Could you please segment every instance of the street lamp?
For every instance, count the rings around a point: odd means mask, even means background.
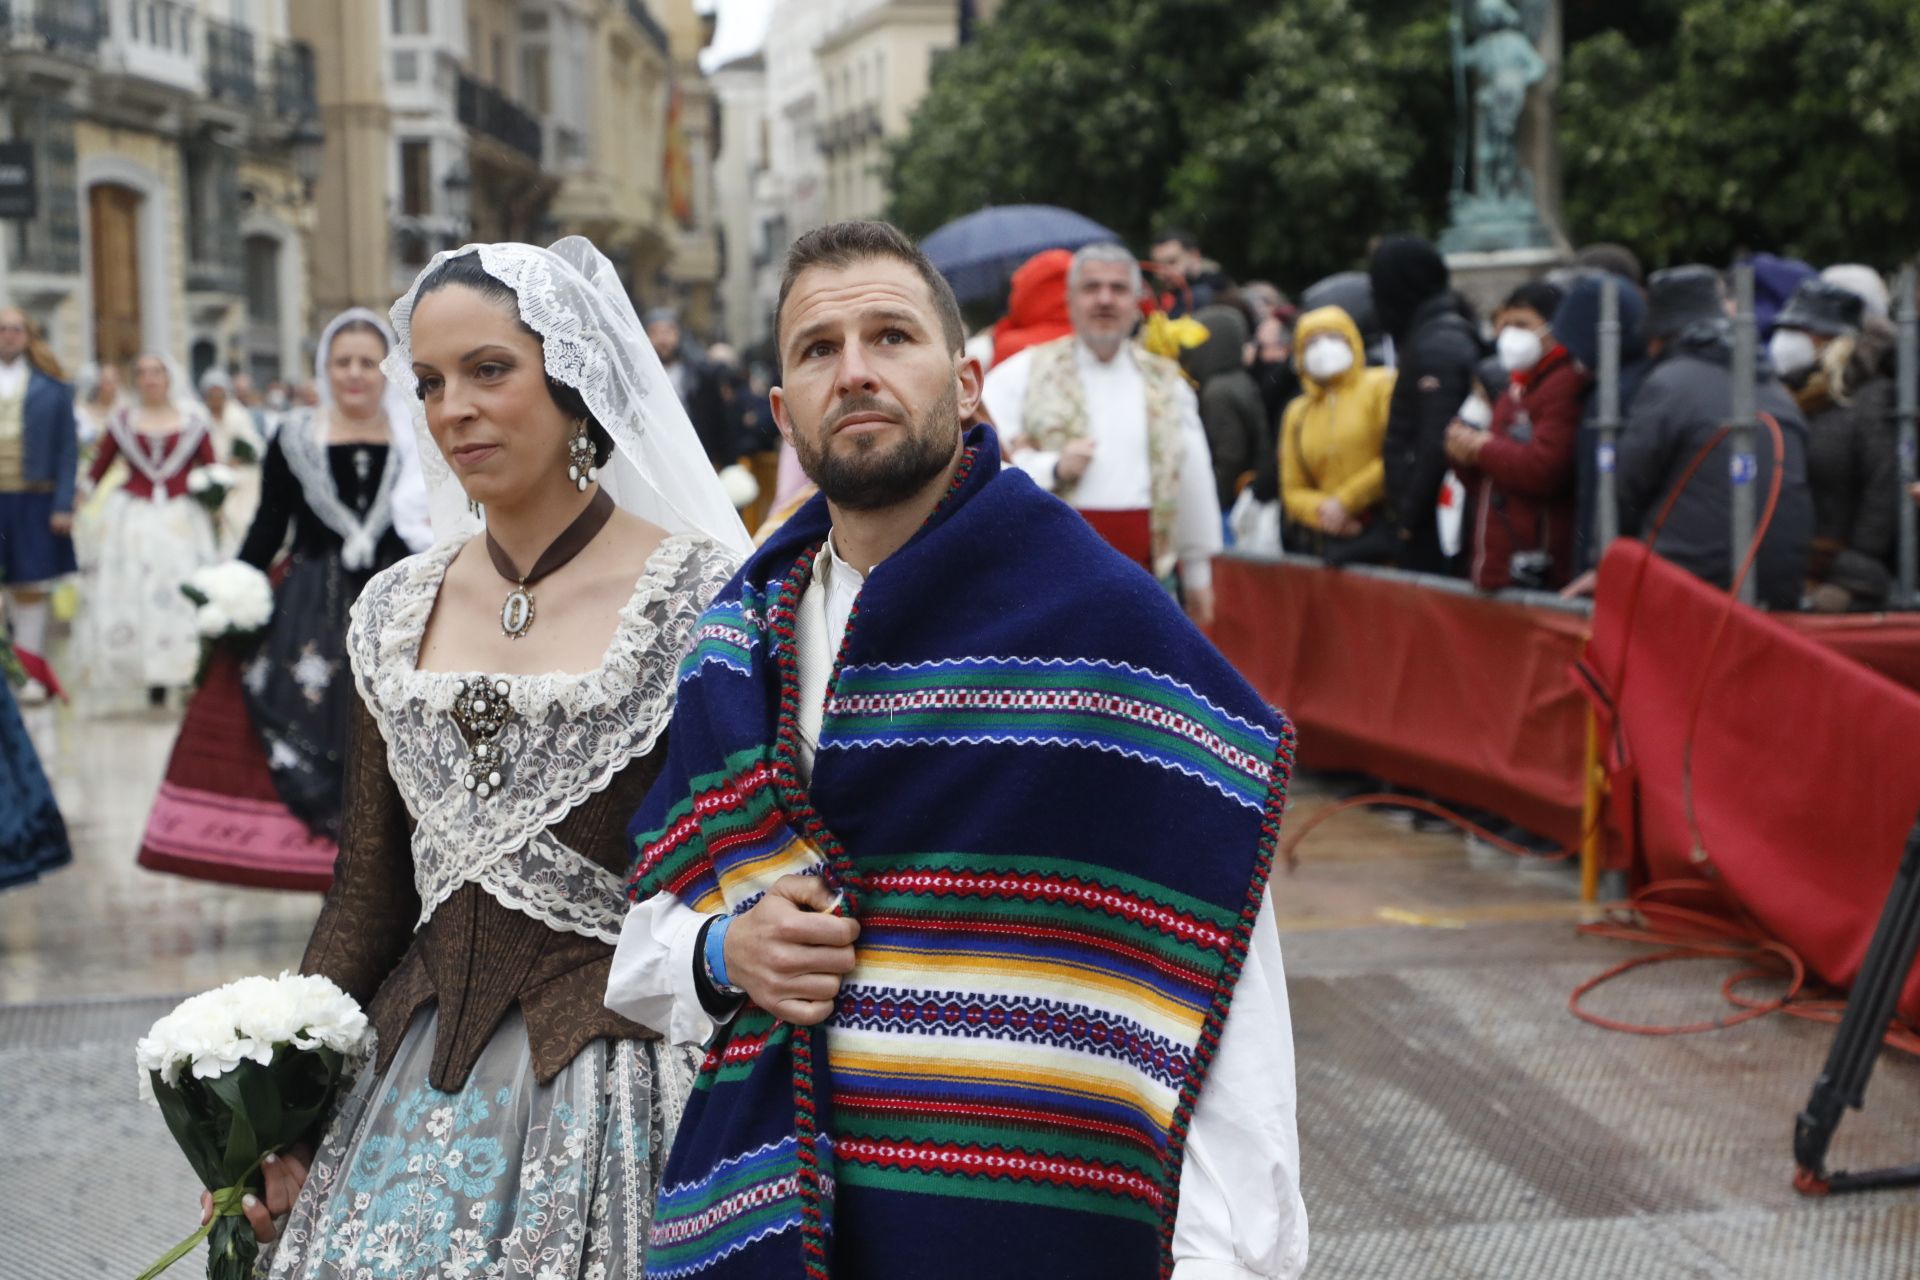
[[[296,174],[302,183],[307,201],[311,201],[321,176],[324,154],[325,134],[310,121],[301,121],[286,139]]]

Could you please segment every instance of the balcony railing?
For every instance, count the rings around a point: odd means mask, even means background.
[[[272,54],[273,93],[275,112],[282,120],[295,121],[312,119],[318,115],[314,54],[310,45],[298,41],[277,45]]]
[[[89,56],[97,52],[107,25],[105,0],[0,0],[0,44],[33,48],[74,56]]]
[[[259,96],[256,76],[255,43],[252,31],[240,25],[208,20],[205,33],[207,95],[214,99],[249,107],[255,104]]]
[[[241,229],[242,209],[237,154],[227,147],[209,142],[188,147],[185,155],[186,209],[186,284],[189,291],[235,294],[245,291],[245,247]]]
[[[542,158],[542,127],[535,117],[494,88],[462,73],[458,80],[457,116],[462,124],[478,133],[491,137],[522,153],[537,164]]]

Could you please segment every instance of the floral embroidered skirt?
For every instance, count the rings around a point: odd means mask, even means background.
[[[461,1091],[443,1094],[428,1083],[437,1015],[430,1009],[415,1019],[386,1073],[366,1070],[340,1104],[277,1246],[262,1256],[259,1275],[307,1280],[383,1280],[388,1277],[517,1277],[602,1280],[640,1280],[656,1187],[695,1067],[692,1053],[655,1042],[594,1041],[547,1085],[537,1084],[521,1017],[513,1010],[497,1029]]]

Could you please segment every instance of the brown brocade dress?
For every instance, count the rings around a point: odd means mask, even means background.
[[[651,557],[597,670],[576,675],[502,676],[417,671],[419,646],[454,545],[439,545],[374,577],[354,608],[347,642],[361,701],[353,736],[338,871],[302,966],[332,978],[367,1008],[379,1047],[330,1122],[300,1197],[262,1274],[330,1280],[428,1275],[640,1278],[655,1187],[695,1064],[649,1031],[606,1010],[601,1002],[625,907],[626,825],[662,762],[679,661],[690,647],[701,611],[735,568],[728,554],[702,538],[672,536]]]

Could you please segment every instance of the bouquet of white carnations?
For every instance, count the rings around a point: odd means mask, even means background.
[[[237,482],[237,476],[231,467],[218,463],[211,463],[194,469],[187,477],[188,494],[210,512],[217,513]]]
[[[259,1170],[265,1157],[313,1136],[371,1047],[371,1033],[361,1007],[327,978],[282,973],[277,979],[251,976],[187,1000],[156,1023],[136,1047],[142,1094],[155,1102],[192,1168],[214,1199],[214,1217],[138,1279],[150,1280],[208,1239],[210,1280],[246,1280],[260,1247],[242,1211],[242,1197],[265,1189]]]
[[[196,627],[202,640],[210,642],[233,636],[244,638],[260,631],[272,616],[274,602],[271,583],[264,573],[243,561],[236,560],[197,569],[181,587],[182,593],[197,606]]]

